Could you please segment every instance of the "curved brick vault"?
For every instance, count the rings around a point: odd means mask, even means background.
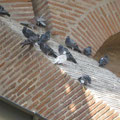
[[[46,56],[32,48],[31,50],[27,47],[21,50],[19,43],[25,39],[20,31],[21,31],[22,27],[14,21],[8,19],[0,18],[0,69],[0,95],[4,96],[8,98],[14,102],[31,110],[36,111],[41,114],[45,117],[51,120],[82,120],[90,120],[88,119],[99,120],[119,120],[120,118],[118,113],[112,109],[102,101],[98,101],[94,97],[89,90],[83,91],[82,86],[66,73],[63,73],[60,68],[54,65],[50,62]],[[118,6],[120,2],[119,0],[59,0],[34,0],[28,4],[28,0],[18,0],[14,2],[15,6],[21,6],[20,10],[23,11],[19,14],[23,13],[24,9],[29,9],[27,6],[30,5],[30,13],[25,12],[29,15],[20,15],[19,18],[14,15],[14,11],[8,7],[7,10],[11,12],[12,16],[11,18],[18,21],[26,21],[34,16],[32,9],[36,15],[40,15],[44,12],[48,21],[48,27],[53,33],[53,40],[58,42],[64,44],[64,40],[67,35],[69,35],[74,39],[75,39],[82,49],[89,44],[94,47],[93,56],[104,42],[108,38],[116,33],[120,32],[120,20],[119,16],[120,10]],[[10,0],[1,0],[1,4],[5,6],[13,5]],[[33,2],[33,8],[31,7]],[[39,31],[41,33],[45,31]],[[19,13],[19,8],[17,8]]]

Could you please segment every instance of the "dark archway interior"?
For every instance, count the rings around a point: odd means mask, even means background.
[[[106,41],[97,52],[95,56],[94,57],[97,61],[101,58],[100,57],[104,56],[106,54],[108,55],[110,60],[109,63],[110,64],[108,64],[104,67],[108,69],[117,75],[119,78],[120,76],[120,32],[112,36],[108,39]]]

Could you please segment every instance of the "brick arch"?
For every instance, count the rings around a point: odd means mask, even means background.
[[[59,38],[61,38],[56,41],[64,44],[65,37],[68,35],[70,35],[73,39],[77,41],[80,47],[83,48],[89,45],[91,45],[93,48],[93,54],[94,56],[97,51],[108,38],[112,35],[119,32],[120,30],[120,21],[119,14],[120,12],[119,7],[120,1],[118,0],[70,0],[55,0],[57,1],[52,0],[44,1],[44,2],[41,0],[37,0],[37,2],[34,1],[36,0],[33,0],[33,6],[36,16],[37,14],[39,15],[45,12],[48,19],[48,28],[51,29],[54,35],[59,35]],[[41,5],[38,5],[34,3],[41,3]],[[34,5],[36,5],[36,8],[34,8]]]
[[[109,60],[110,60],[108,65],[106,65],[106,68],[110,70],[118,76],[120,77],[120,68],[119,70],[120,62],[119,61],[120,57],[120,53],[119,55],[120,49],[120,32],[116,34],[107,39],[97,52],[94,58],[97,60],[100,60],[98,59],[106,54],[109,56]]]

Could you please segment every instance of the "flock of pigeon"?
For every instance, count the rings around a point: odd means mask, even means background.
[[[55,60],[54,64],[64,64],[65,60],[66,62],[67,60],[76,64],[78,64],[74,57],[73,56],[70,52],[68,48],[69,48],[79,53],[82,53],[82,52],[75,41],[73,40],[68,36],[66,38],[65,43],[66,47],[62,46],[64,45],[59,45],[58,48],[59,55],[57,55],[57,54],[47,43],[50,39],[51,34],[50,31],[48,31],[40,36],[41,35],[34,33],[31,29],[27,28],[31,26],[30,25],[25,23],[22,23],[20,24],[24,26],[22,30],[23,35],[27,38],[24,42],[20,43],[22,46],[22,48],[27,45],[33,46],[35,45],[39,46],[41,50],[44,54],[49,55],[55,58]],[[87,85],[87,83],[91,84],[91,79],[88,75],[84,75],[77,79],[79,80],[81,84],[86,85]],[[36,17],[36,25],[39,26],[46,27],[45,19],[41,16],[42,17]],[[102,67],[106,65],[109,61],[108,57],[106,54],[104,57],[100,58],[99,62],[98,62],[100,67],[101,65]],[[83,51],[83,54],[87,56],[90,56],[92,53],[92,49],[89,45],[89,47],[85,48]],[[10,18],[10,14],[0,5],[0,15],[4,16],[5,15],[9,16]],[[31,27],[34,28],[34,25]]]

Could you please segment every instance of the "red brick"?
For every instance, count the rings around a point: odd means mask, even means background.
[[[48,4],[50,4],[57,7],[63,8],[67,10],[72,10],[72,8],[67,6],[68,5],[61,4],[56,2],[48,1]]]
[[[65,14],[60,14],[60,16],[68,20],[76,21],[75,20],[75,18],[67,15]]]
[[[93,119],[97,119],[103,115],[109,110],[111,109],[109,108],[111,107],[107,106],[105,108],[98,113],[97,113],[96,117],[95,115]]]
[[[32,102],[33,101],[37,100],[41,95],[42,97],[43,91],[40,91],[32,98]]]
[[[54,91],[54,88],[53,88],[40,97],[40,101],[42,101],[48,97],[49,95],[50,97],[50,93],[51,95]]]
[[[34,102],[28,107],[30,110],[31,110],[40,103],[39,102],[38,100]]]
[[[47,99],[39,104],[35,109],[39,111],[41,108],[42,110],[42,106],[43,107],[49,103],[51,99],[52,98],[47,98]]]
[[[61,31],[53,30],[52,29],[52,34],[55,35],[67,36],[66,35],[66,33]]]
[[[114,113],[114,110],[109,110],[111,111],[107,111],[103,116],[98,119],[103,120],[105,119]]]
[[[47,107],[45,106],[37,113],[41,114],[47,110]]]
[[[118,116],[120,114],[118,113],[114,113],[113,115],[109,115],[111,116],[106,119],[107,120],[112,120]]]

